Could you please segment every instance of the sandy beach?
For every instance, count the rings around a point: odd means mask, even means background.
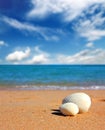
[[[104,130],[105,128],[105,90],[43,90],[35,91],[37,90],[31,91],[33,90],[0,90],[0,130]],[[76,116],[63,116],[59,111],[59,107],[61,104],[63,98],[74,92],[84,92],[88,94],[91,97],[92,101],[92,105],[90,109],[89,108],[89,112],[81,114],[77,114]]]

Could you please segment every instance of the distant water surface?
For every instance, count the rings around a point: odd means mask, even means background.
[[[0,88],[10,88],[29,89],[105,89],[105,65],[0,65]]]

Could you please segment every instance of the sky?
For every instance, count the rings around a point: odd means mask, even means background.
[[[0,0],[0,64],[105,64],[105,0],[7,0]]]

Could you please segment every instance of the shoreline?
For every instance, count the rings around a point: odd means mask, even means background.
[[[105,85],[99,85],[101,86],[97,85],[85,86],[75,86],[69,85],[71,86],[63,85],[0,85],[0,90],[34,90],[32,91],[37,90],[81,90],[79,91],[84,90],[105,90]]]
[[[1,100],[0,109],[0,129],[4,130],[8,129],[9,130],[13,129],[18,130],[22,129],[23,130],[30,130],[34,129],[41,130],[68,130],[72,129],[81,130],[88,130],[86,129],[93,130],[105,129],[105,125],[104,121],[105,117],[105,90],[79,90],[75,89],[77,90],[21,90],[11,90],[13,91],[7,90],[0,90],[0,102]],[[92,105],[88,112],[86,113],[80,114],[75,115],[77,116],[63,116],[63,115],[59,113],[59,107],[61,104],[63,98],[68,95],[75,92],[84,92],[88,94],[91,98],[92,100]]]

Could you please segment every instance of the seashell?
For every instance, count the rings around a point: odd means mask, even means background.
[[[79,110],[79,113],[89,112],[88,111],[91,105],[91,99],[87,94],[82,92],[77,92],[79,93],[74,93],[68,96],[63,99],[62,104],[64,104],[70,102],[74,103],[78,106]]]
[[[60,112],[64,115],[68,116],[72,116],[76,115],[79,111],[79,109],[77,105],[73,103],[64,103],[66,104],[62,104],[59,109],[60,109]]]

